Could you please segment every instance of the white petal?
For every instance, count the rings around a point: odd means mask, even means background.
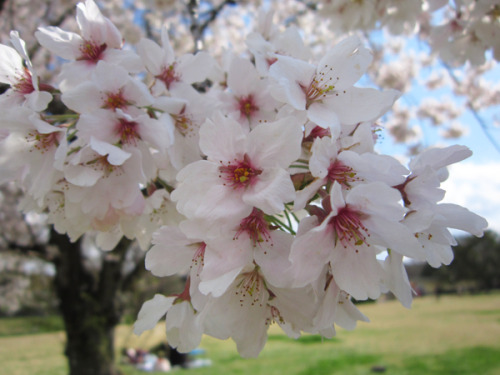
[[[35,36],[40,44],[55,54],[67,60],[74,60],[80,56],[80,47],[83,41],[81,37],[77,34],[72,32],[67,32],[57,27],[49,26],[47,27],[40,27],[36,33],[35,31]]]
[[[304,110],[306,106],[306,96],[303,90],[308,88],[314,75],[315,67],[312,65],[300,60],[285,56],[280,56],[277,62],[272,65],[269,72],[271,77],[274,78],[284,91],[288,103],[298,110]],[[281,100],[278,96],[276,99]]]
[[[165,53],[162,47],[161,47],[153,41],[149,39],[141,39],[137,46],[137,51],[149,72],[154,76],[159,75],[162,71],[166,60]]]
[[[379,284],[382,278],[382,270],[372,249],[367,246],[356,246],[356,248],[348,247],[346,248],[339,242],[331,254],[330,261],[333,276],[337,285],[358,300],[364,300],[368,298],[377,299],[381,293]]]
[[[465,159],[472,155],[472,151],[465,146],[458,145],[455,145],[444,148],[433,148],[425,150],[410,162],[409,166],[414,174],[420,174],[428,166],[435,170],[438,170],[442,168]]]
[[[130,153],[126,152],[121,149],[106,142],[102,142],[94,137],[91,137],[90,144],[91,148],[99,154],[103,156],[107,155],[107,159],[110,164],[115,165],[122,165],[125,161],[131,157]]]
[[[303,135],[300,122],[299,124],[293,117],[287,117],[271,123],[264,123],[259,125],[252,130],[248,137],[248,154],[252,163],[254,163],[258,168],[262,168],[278,166],[284,168],[288,168],[290,164],[299,158],[301,153],[301,144]]]
[[[62,94],[61,99],[65,105],[79,113],[91,113],[103,106],[103,95],[93,81],[87,81],[78,86],[66,91]]]
[[[234,96],[240,96],[247,95],[252,92],[254,88],[259,81],[260,77],[256,70],[254,65],[247,59],[236,57],[231,62],[228,73],[228,81],[227,79],[228,86]]]
[[[334,136],[340,132],[340,123],[338,114],[337,110],[327,101],[325,100],[321,102],[317,101],[311,104],[307,112],[308,118],[314,123],[326,129],[330,128],[334,130],[333,133]]]
[[[74,165],[64,171],[65,176],[68,181],[73,184],[79,186],[93,186],[103,175],[102,171],[78,165]]]
[[[99,61],[93,73],[93,80],[99,87],[102,91],[111,93],[115,93],[119,91],[127,82],[130,78],[127,71],[123,68],[109,63],[105,61]]]
[[[436,206],[436,212],[444,216],[446,219],[441,223],[448,227],[466,231],[478,237],[482,237],[484,232],[488,226],[488,222],[482,217],[461,206],[453,204],[440,204]]]
[[[250,206],[254,206],[262,210],[267,214],[276,214],[284,210],[284,204],[293,201],[295,197],[295,190],[289,174],[283,169],[274,169],[269,169],[257,177],[260,179],[252,186],[243,193],[242,198],[244,202]]]
[[[48,105],[52,100],[52,96],[50,93],[43,91],[35,91],[25,96],[25,103],[27,107],[37,112],[40,112],[46,109]]]
[[[219,297],[227,291],[227,289],[240,273],[243,267],[238,267],[227,272],[216,278],[203,281],[200,282],[199,287],[200,292],[206,295],[210,294],[214,297]]]
[[[106,43],[109,48],[120,48],[122,41],[121,35],[117,28],[106,18],[101,13],[98,7],[93,0],[86,0],[85,3],[81,3],[77,4],[76,19],[82,35],[87,40],[101,44]]]
[[[261,245],[256,245],[254,258],[256,263],[261,267],[261,271],[267,281],[274,286],[281,288],[290,288],[292,285],[293,276],[289,256],[294,237],[291,235],[280,230],[275,230],[271,232],[271,246],[265,243]]]
[[[200,129],[200,148],[204,154],[208,156],[208,159],[217,163],[222,162],[226,164],[235,160],[242,160],[246,150],[246,135],[239,123],[232,119],[225,117],[219,113],[214,116],[213,120],[207,120]]]
[[[153,275],[161,277],[168,276],[175,274],[181,270],[187,270],[191,265],[196,249],[197,244],[192,240],[187,239],[185,235],[180,231],[178,227],[168,226],[164,226],[153,234],[153,240],[154,246],[147,252],[145,260],[145,268],[150,271]]]
[[[352,125],[366,121],[373,121],[377,119],[387,112],[392,106],[394,102],[401,94],[394,90],[381,91],[371,88],[366,88],[350,87],[345,89],[345,92],[339,92],[338,96],[334,95],[324,100],[324,105],[337,115],[340,122],[346,125]]]
[[[369,322],[369,319],[354,305],[350,299],[347,301],[342,301],[345,303],[339,305],[337,309],[335,319],[335,323],[341,327],[347,330],[351,330],[355,328],[358,320],[359,321]]]
[[[166,297],[160,294],[156,294],[153,299],[146,301],[142,306],[138,314],[138,318],[134,325],[134,333],[138,335],[147,330],[154,328],[157,323],[162,316],[164,316],[171,307],[175,298],[173,297]]]
[[[332,76],[335,86],[335,91],[341,91],[350,87],[359,80],[366,71],[372,60],[371,52],[362,45],[360,39],[354,35],[345,39],[335,46],[320,60],[316,74],[317,76],[321,75],[325,80]]]
[[[20,55],[16,51],[16,50],[6,45],[0,44],[0,82],[8,84],[17,84],[19,76],[23,71],[23,61]]]
[[[199,52],[195,55],[185,55],[179,59],[179,66],[178,68],[182,78],[182,81],[189,84],[202,81],[206,79],[212,69],[214,65],[213,59],[208,53],[204,52]]]
[[[313,176],[321,178],[325,178],[328,174],[328,170],[333,161],[337,158],[338,152],[337,147],[330,137],[323,137],[321,138],[316,138],[311,149],[312,155],[309,162],[309,168]]]
[[[119,49],[107,49],[103,55],[103,60],[109,63],[120,66],[126,69],[128,72],[137,74],[142,72],[144,70],[144,66],[141,59],[135,52],[131,50]]]
[[[301,287],[311,283],[319,278],[325,266],[328,262],[328,258],[334,246],[334,241],[333,232],[325,225],[314,228],[302,235],[296,237],[291,247],[290,258],[294,275],[294,282],[293,287]]]
[[[387,220],[394,221],[402,221],[405,210],[400,203],[402,198],[398,190],[392,188],[381,182],[374,182],[355,186],[346,197],[346,203],[355,207],[365,213],[382,216]]]
[[[385,270],[385,277],[386,275],[385,283],[388,288],[398,299],[405,308],[410,308],[412,303],[412,291],[408,276],[403,263],[403,256],[394,252],[390,252],[384,261],[383,266]]]

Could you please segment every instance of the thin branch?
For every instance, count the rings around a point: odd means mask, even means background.
[[[195,53],[202,49],[203,43],[203,36],[205,31],[210,24],[215,20],[226,5],[235,5],[239,2],[236,0],[226,0],[217,6],[205,13],[200,18],[199,9],[199,0],[189,0],[187,7],[188,13],[190,17],[191,21],[190,31],[193,37],[194,43],[194,51]],[[201,23],[200,19],[205,19]]]
[[[472,103],[468,98],[466,101],[466,106],[473,116],[479,125],[485,135],[490,142],[496,150],[500,153],[500,146],[491,134],[489,130],[488,126],[485,121],[480,115]],[[458,86],[462,85],[460,81],[451,68],[451,67],[444,63],[443,65],[454,82]]]

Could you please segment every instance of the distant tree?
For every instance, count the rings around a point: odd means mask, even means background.
[[[473,283],[479,290],[488,290],[496,288],[500,288],[500,235],[493,231],[486,231],[483,237],[479,238],[471,236],[462,237],[457,239],[458,245],[454,247],[454,260],[448,267],[434,268],[427,265],[422,273],[427,276],[434,276],[440,281],[445,283],[456,284],[462,282],[466,282]]]

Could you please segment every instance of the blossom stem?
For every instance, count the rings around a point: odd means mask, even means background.
[[[69,119],[77,119],[79,118],[79,114],[62,114],[60,115],[44,115],[44,119],[49,120],[51,120],[55,122],[68,120]]]
[[[268,222],[275,225],[289,233],[295,235],[296,233],[294,229],[290,226],[286,224],[275,216],[266,215],[265,217]]]

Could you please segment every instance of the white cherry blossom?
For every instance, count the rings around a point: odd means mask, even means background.
[[[132,72],[138,72],[142,67],[140,59],[134,52],[122,49],[123,43],[121,33],[108,18],[104,17],[96,4],[93,0],[87,0],[78,4],[76,18],[81,34],[66,31],[54,26],[40,27],[35,34],[40,44],[55,54],[72,62],[63,66],[59,79],[60,86],[63,90],[73,87],[80,83],[85,82],[99,61],[103,60],[123,67]]]
[[[380,246],[392,249],[401,254],[416,257],[421,257],[418,243],[409,230],[400,222],[404,215],[404,209],[398,203],[401,197],[397,191],[379,182],[369,183],[355,186],[344,195],[337,181],[332,186],[326,212],[322,213],[323,217],[316,219],[316,223],[312,226],[308,223],[310,229],[298,234],[292,246],[290,258],[297,272],[295,280],[297,286],[311,283],[319,277],[325,265],[329,264],[334,278],[339,287],[357,299],[377,298],[380,294],[380,280],[382,276],[382,270],[376,258]]]
[[[207,159],[192,163],[180,171],[177,177],[179,185],[172,194],[172,199],[177,202],[177,209],[187,217],[214,220],[225,218],[242,219],[256,207],[268,214],[278,213],[284,209],[284,203],[293,200],[295,195],[292,183],[286,168],[300,156],[300,144],[302,137],[302,130],[294,118],[285,118],[272,123],[260,124],[247,134],[235,120],[226,118],[219,114],[204,124],[200,130],[200,146]]]
[[[165,90],[169,90],[180,82],[190,84],[203,81],[207,78],[213,67],[214,61],[206,52],[200,52],[195,55],[189,54],[185,54],[179,57],[176,56],[169,39],[167,28],[162,28],[161,37],[162,47],[151,40],[147,39],[142,39],[137,47],[139,53],[147,69],[154,78],[153,94],[158,95],[162,94]]]
[[[39,86],[38,77],[27,54],[25,43],[19,36],[18,32],[11,31],[11,42],[15,48],[0,44],[0,82],[8,84],[12,87],[6,93],[0,96],[0,108],[4,109],[10,109],[14,106],[18,106],[23,105],[35,111],[40,111],[44,110],[52,99],[52,95],[46,91],[41,91]],[[26,63],[26,68],[23,64]]]
[[[280,56],[270,69],[270,76],[274,78],[278,84],[274,91],[275,98],[289,104],[297,110],[307,110],[308,117],[313,122],[325,128],[332,124],[338,128],[342,124],[355,124],[359,122],[377,119],[391,106],[399,94],[394,89],[383,93],[373,89],[352,87],[365,72],[372,59],[371,53],[361,43],[357,37],[350,37],[335,46],[318,62],[317,66],[286,56]]]

